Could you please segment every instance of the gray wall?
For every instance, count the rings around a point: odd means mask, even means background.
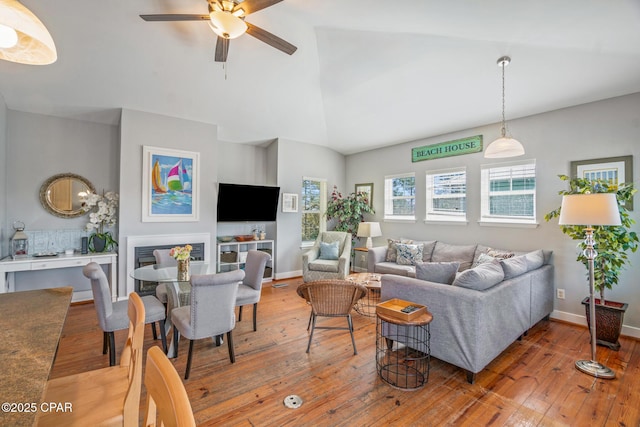
[[[272,149],[277,151],[277,174],[278,184],[281,188],[281,193],[294,193],[301,195],[302,177],[326,178],[329,193],[335,184],[343,192],[345,179],[345,160],[344,156],[328,148],[284,139],[279,139]],[[276,246],[277,266],[276,278],[283,278],[301,274],[302,269],[301,258],[302,254],[301,245],[301,209],[296,213],[283,213],[280,208],[278,215],[278,225]]]
[[[126,237],[132,235],[140,236],[149,235],[210,232],[212,237],[211,248],[215,248],[216,223],[215,194],[217,175],[217,127],[213,125],[138,111],[123,109],[121,118],[120,193],[119,232],[120,239],[119,256],[121,265],[127,258]],[[143,150],[144,145],[166,148],[178,149],[200,153],[200,180],[199,221],[189,222],[142,222],[142,182]],[[125,295],[126,277],[126,269],[120,267],[119,276],[119,296]]]
[[[6,194],[7,188],[7,176],[5,173],[0,174],[0,259],[8,254],[7,247],[7,238],[6,212],[7,198]],[[3,96],[0,92],[0,164],[4,169],[6,166],[7,136],[7,107]]]
[[[636,187],[640,180],[640,145],[637,138],[640,133],[640,93],[510,121],[508,124],[512,134],[523,143],[526,153],[521,159],[537,159],[537,217],[539,225],[536,229],[524,228],[485,227],[477,224],[480,214],[480,168],[482,164],[499,163],[501,159],[484,159],[482,153],[411,163],[411,148],[480,134],[484,135],[485,146],[499,136],[499,124],[486,126],[348,156],[346,160],[347,186],[351,188],[356,183],[374,182],[374,204],[377,220],[381,221],[383,236],[374,240],[374,245],[383,245],[388,237],[405,237],[423,240],[432,239],[455,243],[479,242],[497,247],[521,250],[544,248],[554,250],[554,257],[556,286],[566,290],[566,300],[556,299],[554,316],[579,323],[585,315],[580,301],[589,293],[583,266],[575,261],[575,243],[560,231],[556,220],[550,223],[543,221],[544,214],[559,206],[562,200],[557,191],[565,188],[564,183],[557,178],[557,174],[570,174],[569,161],[618,156],[633,155]],[[467,166],[467,185],[468,225],[444,225],[425,224],[425,171]],[[417,221],[413,223],[382,222],[385,175],[414,171],[416,175],[417,195],[416,199]],[[640,294],[637,290],[636,278],[640,276],[640,251],[630,255],[631,265],[622,275],[620,285],[607,293],[607,298],[630,303],[625,317],[626,331],[640,337]],[[631,217],[640,223],[640,208],[636,208]],[[636,207],[640,203],[640,198],[636,197]]]

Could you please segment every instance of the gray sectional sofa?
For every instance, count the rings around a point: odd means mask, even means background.
[[[430,327],[430,350],[432,356],[466,370],[468,382],[474,383],[476,374],[484,369],[490,362],[543,318],[547,318],[553,309],[554,281],[554,270],[550,262],[551,252],[540,250],[523,253],[495,250],[483,245],[453,245],[434,241],[430,242],[412,242],[409,246],[422,246],[423,251],[412,256],[421,256],[422,260],[414,258],[414,265],[407,264],[405,259],[394,260],[387,252],[392,252],[388,246],[372,248],[368,253],[368,272],[382,273],[381,301],[397,298],[427,306],[433,317]]]

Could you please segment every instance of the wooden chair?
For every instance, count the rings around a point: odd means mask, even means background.
[[[264,277],[264,273],[267,262],[271,259],[270,255],[264,251],[248,250],[245,266],[245,276],[243,280],[239,285],[236,300],[236,304],[239,308],[238,322],[242,320],[242,309],[244,305],[253,304],[253,329],[257,332],[257,307],[261,297],[262,282]]]
[[[129,295],[128,314],[130,321],[127,341],[120,358],[120,365],[81,373],[48,381],[43,402],[71,402],[72,412],[38,412],[36,426],[138,426],[142,375],[145,309],[142,300],[135,292]]]
[[[308,301],[312,308],[311,317],[311,322],[312,326],[307,348],[306,352],[309,352],[313,336],[315,329],[334,329],[349,330],[355,355],[357,351],[353,333],[353,325],[351,315],[351,311],[360,298],[366,295],[367,291],[365,286],[350,281],[342,280],[321,280],[302,284],[298,287],[297,293]],[[347,317],[348,327],[320,326],[316,326],[317,317]]]
[[[148,350],[144,380],[147,394],[144,426],[149,427],[161,426],[168,427],[190,427],[196,425],[189,399],[183,384],[175,368],[163,352],[157,347],[152,347]]]

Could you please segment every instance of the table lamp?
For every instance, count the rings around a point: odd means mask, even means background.
[[[372,237],[377,237],[382,235],[380,225],[378,222],[360,222],[358,228],[357,233],[357,237],[367,237],[365,248],[372,248]]]
[[[576,368],[582,372],[599,378],[612,379],[616,376],[614,371],[596,361],[596,330],[594,270],[594,261],[598,252],[594,249],[593,226],[620,226],[621,222],[617,201],[615,193],[597,193],[595,194],[576,194],[563,196],[559,221],[559,225],[582,225],[586,226],[585,230],[586,238],[584,242],[586,246],[583,252],[588,261],[589,277],[589,310],[591,345],[591,360],[578,360],[575,364]]]

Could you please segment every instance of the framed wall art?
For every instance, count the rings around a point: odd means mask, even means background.
[[[358,192],[365,193],[367,196],[370,208],[371,207],[373,207],[372,201],[373,195],[373,183],[362,183],[360,184],[355,184],[355,192],[358,193]]]
[[[142,222],[186,222],[199,220],[199,153],[158,147],[143,146]]]
[[[600,179],[605,180],[613,184],[628,183],[633,182],[633,168],[632,155],[627,156],[614,157],[575,161],[570,162],[571,170],[571,177],[577,177],[591,180]],[[628,210],[633,210],[633,200],[626,206]]]
[[[298,194],[292,193],[283,193],[282,198],[282,212],[288,213],[293,212],[298,212]]]

